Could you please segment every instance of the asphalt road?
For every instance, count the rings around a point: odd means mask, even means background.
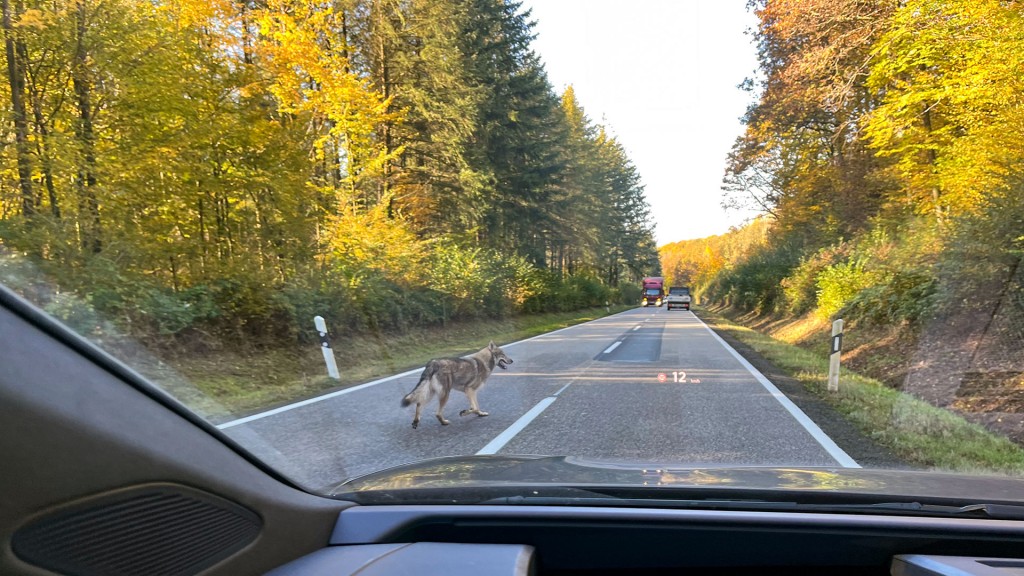
[[[432,457],[473,454],[532,454],[563,455],[661,465],[856,466],[811,420],[690,312],[657,308],[639,308],[502,347],[515,361],[507,372],[496,369],[478,397],[489,417],[457,416],[469,404],[464,394],[453,393],[445,411],[452,424],[442,427],[433,416],[437,404],[425,408],[420,428],[411,428],[413,408],[399,408],[400,400],[419,381],[419,369],[223,424],[219,427],[264,460],[306,486],[317,488],[384,468]]]

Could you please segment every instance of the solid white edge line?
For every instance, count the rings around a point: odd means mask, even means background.
[[[602,354],[608,354],[615,350],[618,346],[622,344],[622,341],[617,341],[602,352]]]
[[[417,368],[412,370],[330,393],[283,406],[217,425],[218,429],[222,430],[250,422],[332,398],[419,372],[422,368]],[[510,347],[577,327],[615,317],[630,310],[626,310],[619,313],[577,324],[522,340],[502,345],[504,347]]]
[[[475,455],[488,455],[495,454],[501,449],[557,399],[555,396],[550,396],[543,399],[515,422],[478,451]]]
[[[841,466],[847,468],[862,468],[856,462],[829,437],[797,406],[759,371],[754,367],[723,339],[698,317],[694,313],[694,316],[707,331],[778,401],[837,462]]]
[[[339,396],[378,384],[413,374],[422,371],[418,368],[412,370],[355,386],[283,406],[274,409],[249,416],[218,425],[217,428],[221,430],[256,420],[304,406]]]

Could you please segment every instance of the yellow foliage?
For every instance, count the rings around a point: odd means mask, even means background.
[[[895,15],[888,31],[876,48],[868,86],[883,94],[882,102],[869,116],[865,131],[880,155],[895,157],[898,172],[921,213],[938,209],[949,215],[974,214],[984,206],[986,197],[998,192],[1024,161],[1024,79],[1019,72],[1024,68],[1024,20],[1017,6],[992,0],[909,0]]]
[[[697,294],[722,271],[730,265],[741,261],[753,251],[763,245],[772,226],[772,221],[765,217],[761,217],[739,228],[734,229],[725,234],[692,240],[686,240],[661,246],[659,250],[663,274],[669,286],[690,286]]]
[[[421,272],[427,268],[421,264],[426,251],[406,221],[400,218],[388,218],[385,202],[366,210],[361,210],[352,205],[347,206],[328,220],[327,254],[328,264],[339,267],[349,278],[350,287],[357,288],[362,286],[368,272],[377,271],[408,286],[422,284],[424,280]]]
[[[237,12],[233,0],[168,0],[157,4],[158,8],[172,15],[179,28],[208,28],[212,23],[220,22],[224,25],[229,25],[237,19]]]
[[[26,9],[21,15],[15,25],[16,28],[27,28],[44,29],[48,24],[47,19],[42,11],[35,9]]]
[[[348,154],[348,161],[358,163],[358,171],[351,166],[348,171],[350,178],[379,175],[385,162],[401,154],[401,148],[387,153],[373,137],[377,127],[383,123],[398,121],[400,116],[389,111],[390,102],[372,89],[364,78],[351,71],[343,38],[339,38],[340,15],[331,9],[296,0],[271,0],[257,14],[262,40],[258,47],[272,76],[270,90],[277,100],[282,111],[294,114],[307,114],[317,121],[330,124],[329,130],[317,138],[316,145],[321,149],[328,138],[340,138]],[[323,38],[335,38],[336,45],[327,45]]]

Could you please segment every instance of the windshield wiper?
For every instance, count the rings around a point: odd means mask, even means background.
[[[478,504],[550,506],[593,506],[731,510],[761,510],[828,513],[833,512],[894,513],[937,516],[966,516],[1010,520],[1024,520],[1024,506],[983,503],[964,506],[925,504],[918,502],[887,502],[864,504],[816,504],[787,501],[712,499],[660,499],[601,497],[565,497],[523,496],[519,495],[489,499]]]
[[[765,508],[769,509],[790,508],[800,506],[795,502],[767,501],[757,500],[675,499],[620,498],[603,496],[599,497],[557,497],[535,496],[511,496],[491,499],[478,503],[485,504],[549,506],[603,506],[626,507],[677,508],[730,509],[742,509]]]
[[[958,512],[959,514],[983,517],[992,519],[1013,520],[1024,520],[1024,506],[986,503],[981,503],[961,507]]]
[[[926,504],[918,502],[886,502],[869,504],[808,504],[800,505],[800,510],[831,511],[862,511],[915,513],[923,515],[948,516],[962,516],[979,517],[989,519],[1014,520],[1024,520],[1024,506],[983,503],[961,506]]]

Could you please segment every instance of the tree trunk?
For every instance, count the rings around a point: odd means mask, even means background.
[[[81,155],[76,183],[79,199],[79,218],[82,230],[81,243],[83,249],[94,254],[99,253],[102,247],[102,230],[95,187],[97,183],[95,172],[96,161],[95,154],[95,141],[91,97],[91,85],[89,81],[87,67],[87,51],[85,42],[86,26],[86,0],[78,0],[76,4],[76,43],[72,71],[73,88],[76,95],[79,115],[79,120],[76,129]]]
[[[388,16],[385,10],[388,5],[382,2],[377,9],[377,25],[379,70],[382,97],[386,101],[391,95],[390,61],[389,63],[390,54],[387,43],[385,22]],[[377,203],[389,194],[392,169],[391,160],[387,159],[383,164],[380,193]],[[386,120],[381,124],[382,141],[384,145],[384,152],[387,157],[391,155],[393,148],[392,120]],[[390,218],[391,205],[388,209]],[[390,103],[388,107],[390,112]]]
[[[198,216],[197,220],[198,230],[198,235],[201,245],[200,264],[202,272],[205,274],[207,256],[209,251],[208,246],[208,240],[207,229],[204,216],[205,212],[202,192],[199,192],[197,200],[197,208]],[[197,181],[197,191],[200,185]]]
[[[242,0],[239,4],[243,57],[243,63],[249,65],[254,64],[252,42],[250,26],[251,27],[248,4],[246,0]]]
[[[933,185],[931,191],[931,198],[934,205],[934,210],[937,221],[941,224],[943,220],[943,214],[941,204],[941,191],[938,185]],[[931,112],[931,105],[926,104],[925,109],[922,116],[923,124],[926,130],[930,135],[933,131],[933,126]],[[928,148],[927,154],[929,165],[929,169],[934,171],[937,163],[937,154],[933,148]]]
[[[52,165],[52,152],[50,148],[49,131],[41,109],[41,95],[34,94],[32,105],[35,124],[35,130],[38,136],[37,153],[41,160],[43,175],[43,183],[46,189],[52,215],[56,219],[60,220],[61,214],[54,183]]]
[[[5,38],[5,49],[8,66],[8,76],[11,92],[12,113],[14,121],[18,176],[22,200],[22,214],[28,218],[36,212],[31,176],[32,172],[28,139],[28,129],[24,95],[25,82],[24,65],[18,57],[18,53],[24,49],[16,45],[21,43],[14,38],[10,0],[1,0],[0,5],[2,12],[2,26]]]

